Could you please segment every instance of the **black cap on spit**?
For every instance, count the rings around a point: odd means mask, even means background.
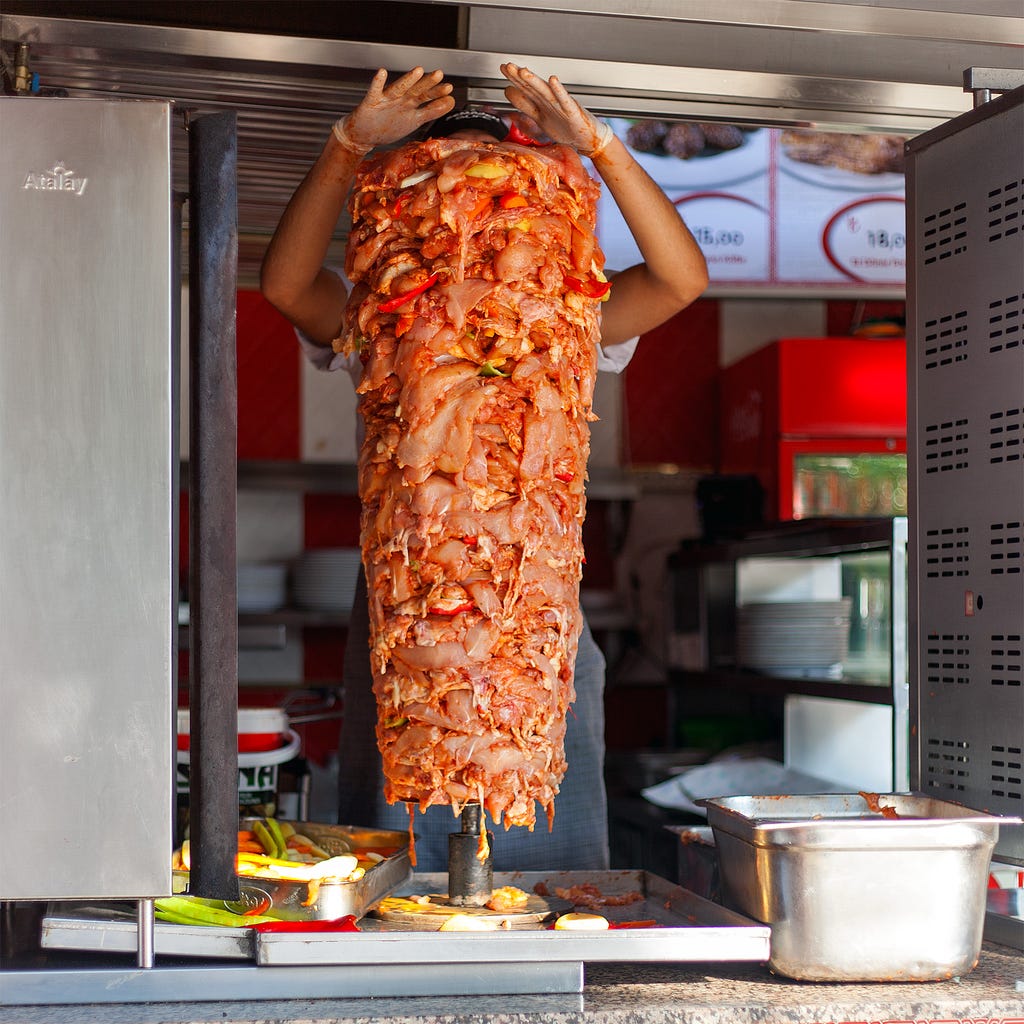
[[[491,135],[499,142],[504,141],[509,134],[510,128],[502,118],[489,112],[465,108],[455,110],[427,124],[422,131],[422,139],[450,137],[460,131],[469,130],[481,131]]]

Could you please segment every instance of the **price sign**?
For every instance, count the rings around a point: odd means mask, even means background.
[[[796,158],[781,146],[781,129],[762,129],[744,133],[744,143],[736,149],[683,159],[658,151],[632,151],[635,159],[674,204],[706,257],[711,285],[744,292],[783,285],[792,291],[835,290],[899,294],[904,289],[907,247],[903,172],[811,163]],[[644,259],[609,190],[602,189],[598,202],[598,236],[609,270],[622,270]],[[630,120],[612,124],[628,148]]]
[[[762,281],[769,273],[769,215],[766,209],[751,199],[727,192],[695,192],[673,200],[706,258],[711,281]]]
[[[905,279],[907,240],[905,230],[904,200],[898,197],[874,196],[850,203],[835,211],[826,224],[822,236],[822,247],[830,263],[850,280],[876,284],[902,283]]]

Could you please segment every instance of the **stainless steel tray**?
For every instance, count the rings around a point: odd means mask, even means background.
[[[360,923],[362,933],[270,933],[256,936],[255,958],[260,965],[445,964],[455,961],[507,965],[541,962],[700,962],[767,961],[769,954],[770,929],[652,874],[640,871],[494,873],[494,886],[513,885],[530,892],[540,883],[554,896],[557,889],[590,883],[607,897],[639,892],[643,898],[627,905],[602,907],[598,911],[612,923],[653,919],[659,927],[594,931],[554,931],[542,925],[535,930],[502,930],[491,932],[451,932],[398,930],[370,916]],[[395,894],[418,895],[447,892],[447,874],[416,874]]]
[[[718,852],[723,903],[772,927],[770,968],[790,978],[812,981],[918,981],[944,979],[967,973],[976,964],[982,940],[989,861],[1001,825],[1020,824],[1020,819],[998,817],[922,795],[860,793],[723,797],[705,801]]]
[[[487,963],[496,971],[520,971],[527,966],[547,963],[628,962],[765,962],[769,956],[770,929],[648,872],[635,871],[549,873],[495,873],[494,886],[513,885],[530,892],[540,882],[554,895],[556,888],[590,883],[607,897],[639,892],[643,898],[627,905],[599,910],[612,922],[654,919],[659,927],[588,932],[554,931],[543,925],[534,930],[459,933],[405,930],[367,916],[360,923],[360,933],[317,932],[256,934],[250,929],[207,927],[199,928],[156,922],[153,948],[157,955],[255,961],[262,966],[336,965],[426,965],[460,963]],[[45,917],[41,944],[46,948],[135,953],[138,928],[130,914],[101,908]],[[447,892],[447,874],[416,874],[397,890],[398,895],[421,895]],[[489,973],[490,986],[514,982]]]
[[[361,918],[372,905],[406,881],[413,874],[408,849],[408,836],[406,832],[312,822],[290,822],[298,832],[307,836],[333,855],[347,848],[398,847],[398,851],[367,871],[363,878],[352,882],[326,881],[319,885],[315,901],[305,907],[309,888],[305,882],[294,882],[239,876],[239,882],[245,896],[269,900],[270,908],[263,913],[284,920],[330,920],[349,915]],[[174,871],[172,884],[175,893],[186,892],[189,875],[186,871]]]
[[[42,920],[40,944],[43,949],[51,949],[135,955],[138,949],[138,924],[134,911],[107,906],[84,906],[74,909],[62,909],[48,913]],[[255,934],[252,929],[208,926],[188,926],[157,922],[154,928],[154,953],[161,956],[253,961],[255,955]]]

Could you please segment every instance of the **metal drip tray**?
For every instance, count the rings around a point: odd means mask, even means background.
[[[560,961],[611,962],[761,961],[768,959],[770,930],[657,876],[639,870],[578,873],[494,873],[494,886],[511,885],[532,893],[539,884],[553,896],[574,886],[592,886],[605,897],[641,896],[633,902],[600,907],[593,911],[607,917],[613,927],[606,931],[556,931],[541,923],[537,928],[471,933],[397,930],[384,921],[364,918],[362,934],[269,934],[256,937],[257,963],[279,965],[362,963],[446,963],[457,960],[497,965]],[[445,874],[421,874],[396,891],[400,896],[446,891]],[[615,923],[655,921],[654,927],[614,928]]]
[[[360,921],[360,933],[320,932],[282,932],[257,935],[248,929],[198,928],[156,922],[154,942],[158,965],[143,974],[161,971],[160,956],[255,962],[259,967],[327,969],[382,967],[373,974],[374,994],[408,994],[409,977],[422,975],[422,987],[434,994],[444,975],[436,966],[457,963],[489,965],[480,976],[488,994],[522,991],[525,980],[541,965],[562,965],[581,992],[583,962],[765,962],[769,955],[770,929],[644,871],[495,873],[494,886],[511,885],[532,893],[538,885],[553,897],[574,886],[585,886],[618,904],[590,909],[607,917],[612,927],[605,931],[555,931],[542,922],[536,928],[467,933],[411,930],[368,915]],[[134,954],[137,937],[135,922],[128,914],[86,910],[43,919],[42,939],[44,948]],[[447,874],[416,874],[395,893],[412,897],[447,892]],[[390,977],[404,977],[402,990],[381,992],[380,983]],[[452,976],[452,994],[466,992],[466,975]],[[653,926],[615,928],[615,924],[655,922]],[[285,984],[292,971],[268,972]],[[239,967],[226,962],[225,970]]]

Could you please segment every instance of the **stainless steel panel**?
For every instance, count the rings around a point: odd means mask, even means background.
[[[139,928],[137,920],[129,913],[105,908],[82,908],[77,911],[64,911],[47,915],[42,921],[40,943],[42,949],[97,952],[115,954],[136,954],[139,943]],[[154,927],[154,952],[161,956],[183,956],[213,959],[254,960],[255,934],[250,928],[235,928],[197,925],[191,926],[156,923]]]
[[[557,39],[559,57],[590,57],[597,54],[613,59],[698,68],[717,68],[867,81],[910,82],[940,86],[956,82],[960,71],[969,66],[1020,66],[1021,58],[1012,48],[1024,45],[1024,20],[1020,16],[986,17],[976,14],[940,14],[934,11],[889,11],[877,18],[858,5],[862,17],[850,16],[851,4],[804,3],[802,13],[786,0],[733,0],[727,5],[710,0],[682,3],[666,0],[658,6],[666,15],[654,26],[650,4],[646,15],[624,16],[581,3],[555,8],[549,3],[510,13],[502,0],[483,5],[475,2],[469,16],[469,45],[479,51],[507,49],[520,53],[552,55],[551,39]]]
[[[99,968],[10,971],[4,973],[4,1003],[11,1005],[57,1005],[242,1000],[373,998],[395,996],[478,996],[511,995],[538,996],[537,1012],[549,1019],[556,1014],[582,1011],[583,969],[581,962],[558,962],[498,965],[471,962],[447,964],[443,971],[432,965],[380,964],[370,971],[361,966],[279,967],[272,970],[231,964],[190,967],[158,966],[150,970]],[[405,1008],[394,1008],[396,1016],[405,1016]],[[366,1013],[375,1017],[377,1007],[370,1006]],[[488,1015],[498,1011],[491,1005]]]
[[[471,0],[468,7],[519,11],[524,8],[622,19],[656,19],[662,21],[834,33],[855,36],[898,36],[959,42],[988,41],[1007,46],[1024,43],[1024,31],[1015,0],[988,0],[983,11],[968,0],[961,0],[961,4],[945,2],[939,11],[931,0],[920,0],[915,10],[914,0],[898,0],[896,4],[810,0],[733,0],[726,6],[715,0],[690,0],[684,5],[675,0],[532,0],[527,4],[513,0]],[[434,0],[439,3],[455,3],[467,7],[465,0]]]
[[[0,220],[9,249],[0,266],[0,535],[0,778],[3,784],[5,827],[19,839],[0,848],[0,899],[160,895],[169,892],[173,786],[172,701],[175,666],[177,476],[175,371],[169,143],[170,107],[165,103],[3,97],[0,101]]]
[[[1024,247],[1024,88],[1018,88],[910,142],[907,167],[908,269],[908,478],[910,501],[911,714],[915,747],[912,753],[912,788],[1003,814],[1024,813],[1024,674],[1021,655],[1024,596],[1024,531],[1021,512],[1024,493]],[[1024,834],[1017,828],[1001,833],[997,856],[1024,862]]]

